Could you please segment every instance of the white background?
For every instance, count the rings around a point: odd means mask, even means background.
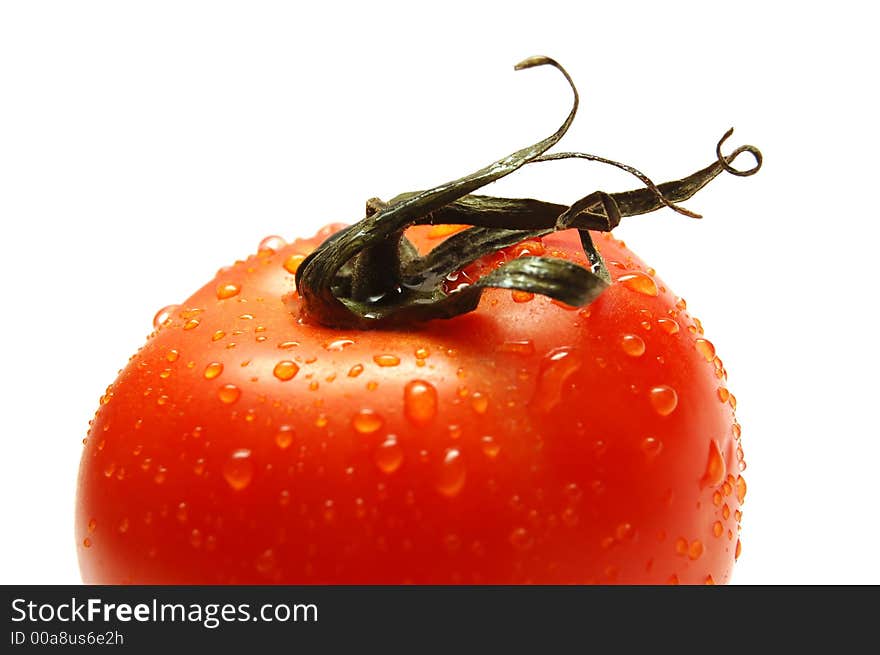
[[[634,164],[661,182],[712,162],[715,140],[732,124],[738,128],[730,144],[755,143],[767,157],[761,174],[744,180],[725,175],[687,205],[707,216],[701,223],[666,211],[629,220],[618,232],[682,296],[701,319],[730,372],[730,385],[738,397],[749,482],[737,583],[880,583],[877,482],[880,463],[877,245],[876,22],[862,3],[676,2],[519,2],[365,3],[175,2],[4,2],[0,7],[0,365],[0,583],[67,583],[79,581],[71,522],[81,440],[102,391],[149,331],[155,310],[188,296],[221,266],[252,252],[266,234],[307,235],[326,222],[362,217],[364,199],[430,186],[470,171],[555,130],[571,100],[563,80],[549,68],[514,73],[512,65],[529,54],[549,54],[564,63],[580,86],[583,107],[562,148],[596,152]],[[536,166],[494,186],[491,192],[571,201],[595,189],[622,190],[638,184],[623,174],[581,161]]]

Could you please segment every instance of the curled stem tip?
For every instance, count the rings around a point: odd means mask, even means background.
[[[753,175],[759,171],[763,162],[763,155],[759,149],[750,145],[744,145],[737,148],[729,155],[726,156],[721,153],[722,146],[733,133],[735,128],[731,127],[721,138],[716,145],[716,154],[718,161],[725,171],[739,177],[745,177]],[[737,169],[732,166],[732,162],[742,153],[748,153],[752,155],[755,161],[755,165],[749,169]]]

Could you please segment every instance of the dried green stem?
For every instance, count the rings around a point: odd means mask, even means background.
[[[516,70],[548,65],[562,73],[573,92],[573,105],[560,127],[551,135],[466,176],[428,190],[401,194],[387,203],[374,198],[367,202],[366,218],[330,237],[301,264],[295,277],[305,317],[331,327],[368,329],[400,325],[438,318],[450,318],[475,309],[484,290],[490,287],[516,289],[546,295],[575,306],[592,302],[611,282],[601,256],[594,246],[588,230],[611,231],[623,218],[667,207],[690,217],[701,216],[676,204],[691,197],[724,170],[739,176],[755,174],[762,164],[761,152],[751,146],[741,146],[725,157],[720,149],[733,130],[724,135],[716,147],[716,161],[703,169],[677,181],[657,185],[638,169],[597,155],[573,152],[545,154],[568,130],[580,102],[573,81],[563,67],[548,57],[532,57],[516,65]],[[623,193],[592,192],[569,206],[532,199],[515,199],[476,195],[471,193],[529,164],[574,158],[608,164],[632,174],[646,186]],[[467,286],[447,294],[443,289],[445,277],[485,255],[527,239],[570,228],[578,229],[590,269],[557,258],[529,256],[510,261]],[[464,224],[473,226],[449,238],[423,257],[402,234],[411,224]],[[753,155],[757,165],[741,172],[731,164],[743,151]]]

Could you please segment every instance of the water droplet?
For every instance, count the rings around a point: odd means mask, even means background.
[[[466,470],[462,455],[457,448],[451,448],[446,450],[443,458],[439,465],[439,469],[435,483],[435,488],[443,495],[449,497],[454,497],[461,491],[464,485],[466,477]]]
[[[226,333],[222,330],[217,329],[213,334],[212,337],[212,341],[217,341],[221,339],[225,336]]]
[[[507,352],[527,356],[532,356],[535,352],[535,347],[532,340],[527,339],[523,340],[506,341],[501,344],[499,348],[500,352]]]
[[[180,309],[180,305],[173,304],[162,308],[155,313],[153,320],[153,325],[154,329],[158,329],[171,321],[174,314],[176,312]]]
[[[216,362],[211,362],[206,367],[203,374],[205,379],[213,379],[219,376],[222,372],[224,367],[222,363]]]
[[[420,360],[427,359],[430,355],[430,350],[425,347],[420,347],[415,350],[415,357]]]
[[[512,298],[515,303],[525,303],[530,301],[534,299],[535,293],[518,290],[514,290],[510,293]]]
[[[633,526],[629,523],[623,523],[618,525],[615,531],[615,538],[619,541],[621,541],[632,538],[635,532]]]
[[[719,491],[715,491],[713,494],[713,504],[716,506],[720,506],[723,500],[723,496],[722,495]]]
[[[185,502],[181,502],[178,506],[175,515],[178,521],[182,523],[186,522],[188,519],[188,507]]]
[[[299,367],[295,362],[288,360],[282,360],[276,364],[273,370],[273,375],[278,379],[282,381],[288,381],[295,377],[299,371]]]
[[[747,490],[747,486],[745,480],[742,476],[738,476],[735,483],[736,496],[739,503],[743,505]]]
[[[253,314],[249,313],[244,313],[237,317],[241,320],[252,320],[256,317]],[[235,332],[232,334],[239,334],[239,332]]]
[[[395,355],[391,354],[380,354],[373,357],[374,362],[381,367],[393,367],[399,365],[401,359]]]
[[[495,459],[500,452],[501,448],[499,444],[490,436],[483,436],[481,439],[481,445],[483,454],[490,459]]]
[[[352,417],[352,426],[358,433],[365,434],[369,434],[377,432],[382,426],[384,422],[383,418],[377,413],[370,409],[362,409]]]
[[[218,399],[225,404],[233,404],[239,399],[241,392],[239,388],[232,384],[226,384],[218,389]]]
[[[438,225],[434,225],[428,230],[427,238],[432,239],[437,239],[452,235],[469,227],[464,225],[444,224],[440,224]]]
[[[338,339],[333,339],[324,343],[323,346],[326,350],[331,351],[342,351],[346,347],[355,344],[355,341],[349,338],[336,338]]]
[[[663,445],[661,440],[650,436],[642,440],[641,447],[644,453],[651,457],[655,457],[661,453]]]
[[[88,538],[84,538],[82,543],[85,548],[90,548],[92,544],[92,540]]]
[[[489,405],[489,398],[480,392],[474,392],[471,397],[471,405],[473,410],[477,413],[482,415],[486,413]]]
[[[632,357],[639,357],[644,354],[646,347],[644,340],[639,336],[631,334],[624,334],[621,339],[621,347],[626,354]]]
[[[649,392],[649,396],[650,402],[655,411],[662,416],[668,416],[676,409],[678,402],[677,392],[672,388],[666,385],[659,385],[652,388]]]
[[[713,534],[716,538],[722,536],[723,532],[723,524],[719,521],[715,521],[713,524]]]
[[[95,518],[91,518],[87,524],[87,528],[90,533],[94,532],[97,526],[97,522]]]
[[[125,516],[119,523],[117,527],[118,531],[122,534],[126,533],[128,531],[130,524],[129,519]]]
[[[282,237],[275,235],[270,235],[261,240],[258,246],[258,251],[267,252],[269,251],[276,252],[286,246],[286,242]]]
[[[216,295],[219,300],[231,298],[239,294],[242,288],[238,284],[232,283],[224,283],[217,286]]]
[[[299,346],[299,343],[295,341],[285,341],[278,344],[277,348],[281,349],[286,350]]]
[[[285,425],[280,427],[275,436],[275,442],[278,447],[282,449],[288,448],[292,443],[294,435],[294,430],[289,426]]]
[[[709,445],[709,453],[705,471],[702,482],[707,486],[716,487],[722,483],[726,474],[726,466],[719,446],[716,440],[712,440]]]
[[[352,366],[348,373],[348,377],[352,377],[353,378],[358,376],[364,371],[364,367],[360,364],[355,364],[357,365]]]
[[[703,553],[703,543],[699,540],[695,540],[690,543],[688,550],[688,557],[692,560],[696,560],[700,558]]]
[[[531,402],[532,406],[542,412],[549,412],[562,401],[562,393],[571,376],[580,369],[581,363],[576,351],[570,348],[562,347],[550,351],[543,359],[538,375],[536,388]]]
[[[304,260],[305,256],[298,254],[291,255],[284,261],[283,266],[286,271],[291,274],[296,274],[299,267]]]
[[[742,548],[741,544],[741,540],[738,539],[736,544],[735,551],[735,559],[738,560],[741,554]]]
[[[183,328],[185,330],[191,330],[195,328],[200,324],[199,320],[195,318],[191,318],[184,323]]]
[[[179,351],[175,349],[171,349],[166,355],[166,360],[173,363],[178,360],[179,356]]]
[[[722,515],[725,520],[729,519],[730,515],[730,509],[728,505],[724,504],[722,508]]]
[[[675,334],[679,332],[680,328],[678,323],[674,319],[668,318],[661,318],[656,320],[658,325],[663,331],[669,334]]]
[[[276,558],[272,549],[266,549],[256,558],[255,567],[258,572],[263,575],[270,575],[276,566]]]
[[[677,575],[673,574],[667,581],[667,585],[679,585],[679,579]]]
[[[649,296],[656,297],[658,293],[657,285],[653,278],[644,273],[636,271],[622,275],[618,278],[618,282],[627,288],[638,293]]]
[[[235,450],[223,465],[222,473],[224,478],[231,488],[237,491],[244,490],[251,482],[253,477],[254,467],[251,457],[251,450],[243,448]]]
[[[396,435],[388,435],[384,441],[378,447],[374,455],[374,459],[375,463],[380,470],[387,474],[391,474],[402,465],[404,454],[402,448],[399,446]]]
[[[422,380],[412,380],[404,387],[404,414],[412,422],[418,424],[424,424],[429,422],[437,415],[438,399],[436,388],[429,382]]]
[[[688,552],[688,543],[686,539],[679,537],[675,543],[675,550],[678,555],[686,555]]]
[[[730,396],[730,392],[725,387],[721,387],[717,390],[719,400],[723,403],[727,403]]]
[[[710,573],[710,575],[707,575],[704,584],[710,586],[716,585],[713,577]]]
[[[510,533],[509,540],[512,546],[513,546],[519,550],[527,550],[533,546],[534,540],[526,528],[522,527],[517,527]]]
[[[714,345],[708,340],[701,338],[695,339],[695,348],[707,362],[713,362],[716,356]]]

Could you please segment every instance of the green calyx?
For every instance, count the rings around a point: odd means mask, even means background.
[[[579,101],[577,90],[565,69],[554,60],[543,56],[529,58],[516,65],[516,70],[549,65],[561,72],[571,87],[574,97],[572,108],[561,126],[552,135],[466,176],[428,190],[401,194],[387,203],[374,198],[367,202],[366,218],[330,237],[300,264],[296,276],[296,286],[302,301],[304,318],[333,328],[370,329],[399,326],[440,318],[450,318],[475,310],[485,288],[503,288],[541,294],[573,306],[586,305],[599,296],[612,282],[601,256],[593,245],[589,231],[612,231],[623,217],[647,213],[666,207],[696,219],[701,216],[675,204],[691,197],[724,170],[741,177],[755,174],[762,165],[762,153],[752,145],[741,146],[725,157],[720,148],[734,130],[727,131],[716,146],[716,160],[708,166],[680,180],[657,185],[637,169],[600,156],[575,152],[544,154],[564,136],[576,114]],[[575,158],[613,165],[639,178],[644,187],[622,193],[593,192],[569,206],[530,199],[515,199],[476,195],[472,193],[528,164]],[[447,276],[486,255],[528,239],[567,229],[578,230],[590,268],[552,257],[524,256],[508,262],[473,282],[447,294],[443,288]],[[460,224],[473,226],[450,237],[422,257],[403,233],[411,225]],[[733,169],[732,162],[745,151],[754,156],[755,166],[745,170]]]

